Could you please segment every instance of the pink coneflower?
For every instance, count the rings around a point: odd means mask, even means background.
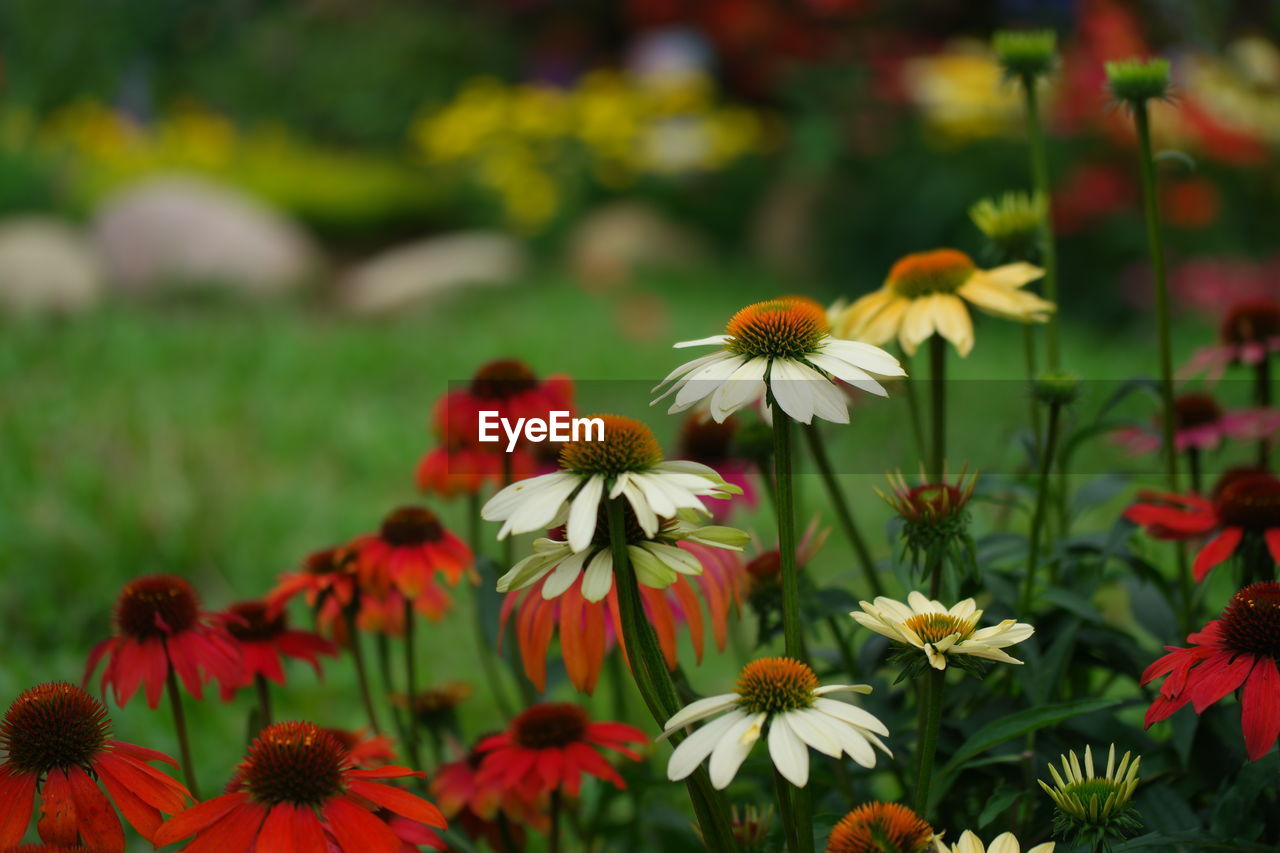
[[[1223,409],[1212,395],[1202,392],[1192,392],[1179,395],[1174,401],[1175,447],[1180,452],[1190,450],[1207,451],[1216,449],[1225,441],[1255,441],[1271,438],[1280,428],[1280,410],[1264,409],[1243,409],[1231,411]],[[1157,421],[1150,429],[1130,428],[1119,430],[1114,434],[1115,441],[1136,455],[1159,451],[1162,442]]]
[[[1220,326],[1218,343],[1199,349],[1181,371],[1185,376],[1203,372],[1216,381],[1228,367],[1239,364],[1251,366],[1258,365],[1280,351],[1280,303],[1270,297],[1259,297],[1238,301],[1229,309]]]

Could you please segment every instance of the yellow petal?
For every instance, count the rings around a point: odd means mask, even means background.
[[[984,311],[1004,318],[1022,322],[1044,322],[1055,309],[1054,305],[1030,292],[999,284],[990,280],[984,272],[978,272],[957,290],[957,294]]]
[[[841,311],[831,325],[833,336],[840,338],[864,340],[864,330],[895,297],[892,291],[884,288],[862,296],[851,305]],[[878,342],[866,340],[870,343]]]
[[[934,334],[935,320],[932,300],[928,297],[911,300],[905,311],[898,333],[900,345],[908,355],[913,355],[920,344]]]
[[[933,318],[939,334],[954,345],[959,356],[966,357],[972,349],[974,342],[973,326],[968,309],[961,299],[952,294],[934,294],[931,298],[933,305]]]
[[[1018,262],[978,272],[994,283],[1005,287],[1019,288],[1030,282],[1040,279],[1044,274],[1044,270],[1032,264],[1024,262]]]

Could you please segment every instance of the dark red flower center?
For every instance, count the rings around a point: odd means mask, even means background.
[[[754,583],[758,585],[768,585],[777,581],[780,571],[780,550],[774,549],[760,554],[748,562],[745,568]]]
[[[403,507],[396,510],[386,517],[380,528],[380,537],[389,544],[400,547],[416,546],[440,540],[443,535],[443,528],[435,514],[421,507]]]
[[[18,696],[10,706],[0,725],[0,744],[8,754],[8,761],[20,771],[41,774],[57,769],[88,768],[92,759],[104,746],[110,731],[110,723],[104,705],[79,687],[63,682],[53,682],[30,688]]]
[[[1258,475],[1268,475],[1269,473],[1266,469],[1254,466],[1239,466],[1225,470],[1218,478],[1211,491],[1210,495],[1215,501],[1227,487],[1240,480]]]
[[[5,848],[5,853],[95,853],[90,848],[79,845],[70,846],[46,844],[26,844],[17,846]]]
[[[141,639],[167,636],[191,629],[199,620],[199,602],[192,586],[184,579],[171,575],[153,575],[136,579],[124,587],[118,599],[115,617],[120,632],[128,636]]]
[[[537,387],[538,381],[532,370],[522,362],[512,359],[505,359],[491,362],[479,368],[473,377],[470,388],[472,394],[483,399],[507,399]]]
[[[907,807],[896,803],[870,802],[857,807],[835,825],[828,840],[827,853],[925,853],[932,845],[934,831],[928,823]]]
[[[597,415],[603,422],[603,440],[587,440],[595,437],[593,430],[587,429],[588,438],[566,442],[560,452],[560,465],[574,473],[616,475],[625,471],[643,470],[661,461],[663,457],[660,446],[649,427],[635,419],[614,415]]]
[[[723,423],[716,423],[713,419],[694,414],[683,423],[680,438],[680,458],[692,460],[713,466],[731,456],[732,440],[737,428],[737,421],[732,417],[727,418]]]
[[[1239,302],[1230,309],[1221,326],[1220,336],[1224,343],[1236,345],[1261,342],[1280,335],[1280,305],[1272,300],[1263,298]]]
[[[348,550],[339,548],[330,548],[315,552],[307,556],[303,564],[303,569],[306,573],[314,575],[324,575],[340,573],[347,570],[350,562]]]
[[[287,622],[283,608],[274,608],[261,601],[244,601],[232,605],[227,609],[231,618],[227,620],[226,626],[229,633],[239,640],[251,642],[261,642],[276,639],[286,630]]]
[[[349,766],[348,749],[336,736],[308,722],[290,721],[275,724],[264,729],[251,745],[240,768],[241,784],[256,801],[269,806],[286,803],[302,806],[319,806],[344,790],[344,772]]]
[[[1223,639],[1228,648],[1238,653],[1265,656],[1280,662],[1280,583],[1271,581],[1253,584],[1237,592],[1224,610],[1221,618]]]
[[[532,706],[520,714],[512,721],[512,736],[519,746],[533,750],[565,747],[583,739],[589,722],[586,712],[578,706],[570,703],[545,703]]]
[[[1175,425],[1178,430],[1189,429],[1215,423],[1222,419],[1223,412],[1216,400],[1209,394],[1196,392],[1180,395],[1175,399],[1173,404]]]
[[[1280,480],[1266,473],[1242,476],[1222,488],[1217,498],[1217,512],[1224,526],[1239,527],[1252,531],[1261,531],[1280,526]]]

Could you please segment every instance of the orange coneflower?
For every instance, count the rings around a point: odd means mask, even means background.
[[[498,780],[504,788],[519,788],[527,797],[560,791],[573,797],[579,793],[583,772],[625,789],[626,783],[600,753],[599,749],[610,749],[634,761],[641,761],[641,756],[625,744],[647,742],[647,737],[638,729],[619,722],[592,722],[582,707],[567,703],[541,703],[530,707],[513,719],[507,731],[484,739],[475,748],[483,756],[478,778],[482,785]]]
[[[257,676],[282,685],[286,682],[281,658],[288,657],[305,661],[311,665],[317,676],[321,675],[320,655],[337,656],[337,650],[334,644],[315,633],[289,628],[285,611],[264,601],[246,601],[233,604],[224,612],[216,616],[240,647],[244,676],[239,684],[222,683],[221,694],[223,701],[229,700],[238,689],[252,685]]]
[[[422,507],[408,506],[396,509],[384,519],[377,533],[362,536],[351,543],[350,548],[356,555],[357,577],[364,592],[382,596],[393,590],[398,591],[411,601],[424,594],[433,594],[437,575],[443,575],[450,584],[456,584],[471,567],[473,559],[470,549],[455,535],[444,527],[434,513]]]
[[[336,737],[308,722],[293,721],[275,724],[263,730],[253,742],[225,794],[206,801],[168,820],[156,833],[153,842],[159,847],[194,837],[185,850],[293,850],[299,853],[401,853],[404,843],[392,828],[374,813],[382,809],[428,827],[445,828],[446,820],[435,805],[406,791],[375,780],[424,775],[404,767],[386,766],[374,769],[355,769],[345,746]]]
[[[194,590],[187,581],[177,576],[160,574],[138,578],[126,585],[119,595],[114,614],[116,634],[97,644],[91,651],[84,675],[86,684],[104,657],[108,659],[101,678],[102,689],[112,685],[117,705],[125,705],[140,686],[144,687],[148,706],[156,708],[170,672],[176,674],[184,688],[197,699],[202,698],[204,682],[211,677],[225,686],[240,683],[243,671],[239,652],[234,641],[220,624],[202,611]]]
[[[157,751],[110,739],[110,722],[103,704],[78,687],[61,681],[29,688],[11,704],[0,725],[0,742],[7,756],[0,766],[0,848],[18,844],[26,833],[37,793],[41,800],[41,817],[37,826],[40,837],[49,844],[72,846],[82,843],[101,853],[122,853],[126,845],[117,809],[142,836],[151,841],[164,815],[181,812],[190,796],[182,784],[149,765],[160,760],[177,767],[175,760]],[[115,800],[115,808],[95,781]]]
[[[826,849],[828,853],[877,853],[883,850],[890,849],[906,853],[927,853],[935,845],[935,834],[930,824],[905,805],[873,801],[861,805],[846,814],[832,829]]]

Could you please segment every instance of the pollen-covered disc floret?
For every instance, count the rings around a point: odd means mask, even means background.
[[[603,440],[582,439],[565,443],[560,452],[560,467],[578,474],[603,474],[612,476],[629,471],[643,471],[663,461],[661,448],[649,427],[636,419],[615,415],[600,415],[603,425]]]
[[[382,539],[393,546],[409,546],[420,545],[440,540],[443,536],[444,530],[436,515],[425,508],[414,506],[397,508],[383,520],[379,532]]]
[[[1221,616],[1221,627],[1223,643],[1228,648],[1239,654],[1268,657],[1280,662],[1280,583],[1268,581],[1252,584],[1237,592],[1228,603]]]
[[[18,696],[10,706],[0,725],[0,744],[8,756],[8,761],[17,771],[44,774],[54,770],[74,768],[88,769],[94,756],[105,747],[110,731],[110,725],[104,705],[79,687],[63,682],[53,682],[30,688]]]
[[[1249,531],[1263,531],[1280,527],[1280,480],[1266,473],[1238,477],[1222,489],[1217,498],[1217,512],[1224,526],[1239,527]]]
[[[579,706],[569,703],[545,703],[528,708],[513,720],[511,726],[512,737],[519,746],[530,749],[564,748],[573,743],[582,741],[590,721],[585,711]]]
[[[299,806],[318,806],[344,791],[343,773],[349,768],[348,751],[337,737],[309,722],[292,721],[274,724],[263,730],[249,748],[237,775],[241,785],[258,803],[269,806],[288,803]]]
[[[815,301],[802,297],[786,297],[755,303],[739,310],[726,324],[725,333],[729,339],[724,346],[731,352],[750,357],[762,356],[769,357],[800,358],[813,351],[828,331],[825,309]]]
[[[827,853],[926,853],[934,842],[935,833],[930,824],[909,808],[900,804],[874,801],[859,806],[845,815],[833,828],[826,847]]]
[[[779,657],[754,661],[743,668],[734,692],[708,697],[691,703],[666,722],[662,738],[698,721],[710,720],[677,746],[668,763],[668,777],[673,781],[684,779],[708,758],[712,786],[723,790],[732,780],[756,742],[767,735],[769,755],[778,772],[798,787],[806,785],[809,777],[809,748],[835,758],[847,754],[863,767],[875,767],[877,749],[891,755],[881,738],[890,734],[882,722],[860,707],[826,697],[841,693],[871,693],[868,685],[820,685],[811,668],[797,660]]]
[[[895,263],[890,271],[887,282],[889,287],[897,294],[912,299],[936,293],[953,294],[971,278],[978,268],[966,253],[951,249],[938,249],[930,251],[908,254]]]
[[[873,602],[860,601],[861,610],[850,614],[859,624],[906,646],[923,651],[929,666],[943,671],[949,662],[964,664],[963,656],[1016,664],[1022,663],[1002,650],[1027,639],[1035,632],[1033,626],[1010,619],[988,628],[977,629],[982,611],[977,609],[973,599],[966,599],[949,608],[912,590],[906,604],[881,596]]]
[[[134,638],[143,639],[166,636],[187,630],[195,626],[199,619],[199,602],[194,590],[187,581],[177,576],[161,574],[141,577],[127,584],[120,593],[116,606],[115,621],[121,633]]]
[[[814,690],[820,685],[813,669],[801,662],[787,657],[762,658],[747,664],[741,672],[735,689],[739,696],[739,704],[745,710],[752,713],[778,713],[812,706],[815,697]]]
[[[1106,837],[1121,838],[1142,826],[1130,801],[1139,783],[1138,772],[1141,757],[1133,758],[1127,751],[1117,765],[1115,745],[1109,747],[1105,772],[1096,772],[1090,746],[1086,746],[1083,765],[1074,751],[1060,757],[1062,773],[1050,763],[1049,770],[1054,782],[1052,786],[1039,779],[1040,786],[1056,804],[1055,831],[1065,835],[1075,835],[1080,840],[1100,841]]]

